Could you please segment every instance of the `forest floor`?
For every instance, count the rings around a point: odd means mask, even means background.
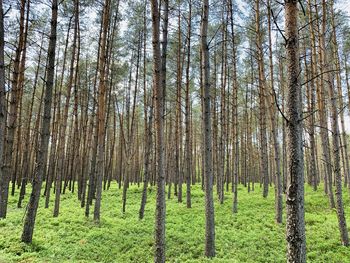
[[[60,215],[57,219],[52,217],[53,205],[51,201],[49,209],[44,209],[44,198],[40,203],[32,246],[20,242],[25,208],[20,209],[16,208],[17,197],[10,197],[8,218],[0,221],[0,262],[59,262],[118,262],[122,263],[133,262],[153,262],[153,235],[155,200],[155,188],[150,192],[143,221],[137,218],[141,195],[141,187],[131,186],[128,192],[126,214],[121,213],[121,191],[114,183],[110,190],[103,192],[100,226],[95,225],[91,217],[87,219],[84,215],[84,209],[80,207],[75,194],[68,192],[62,196]],[[263,199],[259,185],[254,192],[247,193],[247,189],[240,185],[238,195],[238,214],[231,214],[232,196],[229,192],[225,194],[226,199],[221,206],[215,199],[216,243],[217,256],[211,261],[204,257],[204,194],[198,185],[192,187],[192,209],[186,209],[186,202],[178,204],[176,196],[167,201],[166,234],[167,261],[172,262],[286,262],[285,224],[277,225],[274,219],[274,189],[270,187],[269,198]],[[314,193],[310,187],[306,187],[306,218],[307,256],[308,262],[350,262],[350,249],[340,245],[336,214],[335,210],[331,210],[321,188]],[[344,191],[344,202],[350,226],[350,201],[347,191]],[[28,201],[28,195],[24,203]],[[285,223],[285,212],[283,218]]]

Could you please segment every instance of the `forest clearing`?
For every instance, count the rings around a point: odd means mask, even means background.
[[[286,262],[290,263],[323,262],[350,263],[350,247],[348,222],[350,210],[350,113],[350,2],[343,0],[224,0],[220,1],[198,0],[99,0],[0,0],[0,262],[156,262]]]

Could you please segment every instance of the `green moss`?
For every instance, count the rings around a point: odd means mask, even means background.
[[[143,221],[138,219],[138,210],[140,205],[141,189],[132,185],[128,192],[127,209],[125,215],[121,211],[121,190],[114,184],[110,190],[103,193],[100,225],[96,225],[91,218],[86,218],[74,192],[63,195],[59,218],[52,218],[53,200],[49,209],[44,209],[44,199],[41,200],[34,235],[33,244],[29,245],[20,242],[25,207],[21,209],[16,208],[16,197],[10,197],[8,218],[0,221],[0,262],[31,262],[35,263],[52,262],[76,262],[80,263],[97,262],[153,262],[153,237],[155,189],[148,192],[149,196]],[[192,209],[187,209],[185,203],[178,203],[176,196],[167,201],[166,233],[167,251],[167,261],[172,262],[278,262],[286,262],[285,224],[277,225],[274,218],[274,192],[272,187],[267,199],[263,198],[259,187],[249,194],[243,186],[239,187],[239,209],[237,214],[232,214],[232,193],[225,193],[225,202],[221,206],[215,199],[216,241],[217,256],[211,260],[204,258],[204,195],[198,184],[192,188]],[[305,209],[307,240],[307,256],[309,262],[350,262],[350,249],[340,245],[339,233],[336,214],[334,210],[329,209],[328,200],[321,189],[315,192],[306,186]],[[348,194],[344,192],[346,215],[350,214]],[[29,200],[27,196],[23,204]]]

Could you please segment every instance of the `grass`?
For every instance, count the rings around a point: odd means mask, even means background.
[[[10,197],[8,218],[0,221],[0,263],[6,262],[81,262],[153,262],[153,237],[155,190],[150,191],[144,219],[139,221],[138,214],[142,189],[132,185],[128,192],[127,209],[125,215],[121,211],[121,192],[115,184],[111,189],[103,193],[100,225],[95,225],[92,219],[84,217],[84,209],[80,207],[75,194],[67,193],[62,196],[60,215],[57,219],[52,217],[53,205],[51,201],[49,209],[44,209],[44,199],[41,200],[32,245],[27,245],[20,242],[23,223],[24,208],[20,209],[16,208],[17,196]],[[166,234],[167,260],[169,262],[275,262],[286,262],[285,224],[277,225],[274,221],[274,189],[270,188],[269,197],[264,199],[259,187],[249,194],[243,186],[239,186],[239,199],[238,214],[232,215],[232,196],[227,192],[225,202],[221,206],[215,199],[216,243],[217,256],[211,260],[204,258],[204,194],[198,185],[192,187],[192,209],[187,209],[185,203],[179,204],[175,197],[167,201]],[[341,246],[337,224],[336,212],[331,210],[321,188],[316,193],[306,186],[306,218],[307,256],[308,262],[350,262],[350,248]],[[350,215],[350,204],[348,194],[344,193],[346,215]],[[27,195],[24,204],[28,201]]]

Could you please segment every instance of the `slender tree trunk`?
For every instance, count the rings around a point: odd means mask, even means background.
[[[277,223],[282,223],[282,214],[283,206],[282,204],[283,200],[282,195],[283,197],[282,188],[281,178],[280,155],[280,149],[278,136],[278,122],[276,119],[276,107],[274,99],[275,88],[274,82],[273,59],[272,47],[271,24],[271,9],[270,0],[268,0],[268,15],[269,49],[269,54],[270,76],[270,83],[271,89],[267,97],[267,101],[269,101],[269,109],[271,124],[275,162],[275,167],[276,171],[275,178],[275,219]]]
[[[107,73],[105,72],[106,56],[107,58],[106,50],[107,34],[109,22],[109,16],[110,2],[109,0],[105,0],[103,10],[102,19],[102,23],[103,27],[100,41],[101,47],[99,61],[99,78],[98,111],[98,124],[98,137],[97,156],[96,187],[96,198],[94,210],[94,219],[96,223],[100,223],[100,211],[102,195],[102,184],[104,169],[105,147],[105,124],[106,112],[105,108],[106,98],[106,87]]]
[[[147,26],[146,17],[147,5],[145,1],[143,24],[143,28],[144,32],[143,39],[143,78],[144,100],[144,118],[145,136],[144,141],[145,139],[144,152],[144,165],[143,186],[141,204],[139,212],[139,219],[143,219],[144,215],[144,211],[147,199],[147,191],[149,179],[150,171],[150,161],[152,146],[153,136],[152,132],[153,114],[153,99],[148,99],[147,95],[146,80],[146,68],[147,64],[146,55],[146,48]],[[148,115],[148,109],[147,109],[149,100],[151,103],[149,111],[149,118]]]
[[[204,157],[204,177],[205,199],[205,217],[206,221],[205,240],[205,255],[208,257],[215,257],[215,228],[214,213],[213,190],[213,181],[212,158],[212,138],[211,115],[210,82],[209,48],[207,40],[209,10],[209,0],[202,0],[202,16],[200,33],[201,39],[201,52],[202,62],[201,66],[202,70],[202,86],[204,97],[203,117],[204,129],[204,142],[205,146]]]
[[[310,108],[309,110],[311,115],[310,118],[309,132],[310,140],[310,168],[311,174],[310,174],[312,181],[313,188],[316,192],[318,183],[317,178],[317,164],[316,153],[315,130],[315,113],[314,115],[315,107],[315,84],[314,80],[311,80],[310,85],[311,85],[310,96]],[[314,29],[312,23],[312,19],[311,0],[309,0],[308,3],[309,11],[309,15],[308,20],[310,24],[309,27],[311,34],[311,61],[310,59],[311,67],[311,77],[312,79],[317,71],[316,50]]]
[[[233,204],[232,209],[233,213],[237,213],[238,211],[238,152],[239,145],[238,138],[238,93],[237,72],[237,68],[236,45],[236,38],[234,28],[234,14],[233,1],[231,0],[229,2],[230,19],[231,31],[231,37],[233,53],[233,58],[232,56],[233,63],[232,74],[233,78],[232,83],[233,115],[232,114],[233,122],[232,132],[233,134],[233,151],[232,149],[233,161],[232,185],[233,195]]]
[[[3,159],[4,153],[4,139],[5,135],[6,119],[6,104],[5,81],[5,76],[4,53],[4,19],[3,6],[3,2],[4,1],[0,0],[0,177],[2,181],[3,179],[3,167],[4,163]],[[1,196],[0,199],[1,201]]]
[[[175,133],[176,139],[176,151],[175,155],[176,163],[175,170],[176,168],[177,194],[178,202],[182,202],[182,186],[183,182],[182,165],[182,105],[181,107],[182,101],[182,71],[181,58],[182,40],[181,35],[182,37],[181,28],[181,9],[179,6],[178,15],[178,34],[177,57],[177,62],[176,85],[177,89],[176,108],[176,135]]]
[[[191,27],[192,5],[191,0],[189,0],[188,28],[187,37],[187,52],[186,77],[185,108],[185,143],[186,147],[185,152],[185,158],[186,188],[186,202],[187,208],[191,208],[191,158],[192,154],[190,144],[190,135],[191,137],[190,130],[190,72],[189,74],[190,67],[190,63],[191,41]]]
[[[71,57],[69,76],[67,87],[67,95],[62,117],[59,131],[58,164],[57,175],[56,180],[55,191],[55,200],[53,216],[58,218],[59,212],[60,200],[61,190],[61,186],[65,177],[66,179],[65,167],[67,168],[68,161],[65,155],[67,151],[66,148],[66,133],[67,127],[69,106],[70,106],[71,91],[74,81],[74,77],[77,78],[75,74],[74,68],[76,55],[77,43],[78,30],[79,14],[79,1],[75,0],[74,15],[74,37],[72,45],[72,59]]]
[[[337,39],[336,28],[334,14],[334,8],[333,6],[334,4],[332,0],[331,13],[331,20],[333,31],[332,35],[333,49],[333,56],[335,60],[336,72],[337,97],[338,103],[338,107],[340,115],[341,127],[342,130],[341,135],[341,143],[340,147],[343,151],[343,164],[344,174],[344,181],[347,182],[350,177],[350,168],[348,150],[348,143],[345,125],[344,114],[344,106],[341,76],[340,58],[339,53],[339,47]]]
[[[15,135],[16,129],[16,123],[18,115],[18,109],[19,99],[21,92],[21,86],[19,82],[21,55],[24,45],[25,34],[24,30],[25,10],[26,2],[25,0],[21,0],[20,7],[20,30],[19,34],[18,43],[15,54],[14,66],[12,78],[12,90],[10,96],[10,103],[8,109],[7,120],[8,124],[7,133],[5,137],[5,145],[6,145],[3,158],[4,161],[2,169],[2,176],[0,179],[0,218],[6,218],[7,212],[8,195],[9,187],[9,182],[11,178],[11,174],[13,162],[14,146]]]
[[[160,12],[158,8],[158,0],[151,0],[152,26],[153,63],[153,79],[155,102],[155,122],[157,135],[156,136],[157,170],[156,182],[157,182],[156,210],[155,221],[155,253],[154,262],[161,263],[165,262],[165,213],[166,209],[165,204],[165,187],[164,154],[164,104],[163,95],[164,97],[163,77],[161,63],[160,36]],[[165,0],[165,12],[168,12],[168,1]]]
[[[330,145],[328,131],[328,117],[327,110],[328,106],[326,102],[326,96],[325,81],[323,76],[317,84],[317,96],[319,115],[321,128],[320,131],[321,135],[322,147],[323,162],[325,162],[325,177],[324,175],[326,190],[327,195],[328,193],[330,207],[335,209],[335,204],[332,183],[332,167],[331,160]],[[322,16],[321,30],[319,29],[318,39],[319,43],[319,63],[321,66],[321,75],[324,69],[325,59],[324,55],[325,49],[325,45],[326,23],[326,18]],[[316,21],[318,25],[319,20],[318,15],[316,15]],[[318,14],[317,4],[315,5],[316,14]]]
[[[336,91],[334,85],[333,86],[334,81],[330,73],[327,73],[326,74],[327,82],[329,90],[329,94],[331,102],[331,127],[332,131],[333,153],[333,167],[335,178],[335,185],[336,189],[335,193],[336,197],[336,206],[338,221],[342,244],[345,246],[349,246],[349,240],[344,208],[342,194],[342,179],[340,161],[340,136],[338,120],[338,109],[337,104],[339,93],[338,95]],[[323,71],[326,72],[329,70],[326,66],[328,62],[326,50],[323,49],[324,66],[322,64]],[[323,16],[323,20],[325,24],[327,10],[326,1],[324,0],[322,2]],[[341,85],[339,79],[336,83],[337,85]],[[325,42],[321,45],[325,48]],[[333,50],[338,47],[333,46]],[[333,57],[333,59],[337,60],[337,57]],[[329,8],[333,9],[333,5]],[[337,90],[341,89],[339,86]],[[323,36],[323,42],[325,37]],[[336,40],[335,38],[332,40]]]
[[[266,83],[264,65],[262,39],[260,15],[260,0],[256,0],[255,8],[256,14],[256,27],[257,41],[256,45],[257,45],[258,60],[259,80],[259,120],[260,130],[259,128],[260,136],[260,142],[261,174],[263,182],[263,197],[267,197],[268,193],[269,183],[268,155],[267,146],[267,139],[266,116],[266,90],[265,92],[266,87]]]

